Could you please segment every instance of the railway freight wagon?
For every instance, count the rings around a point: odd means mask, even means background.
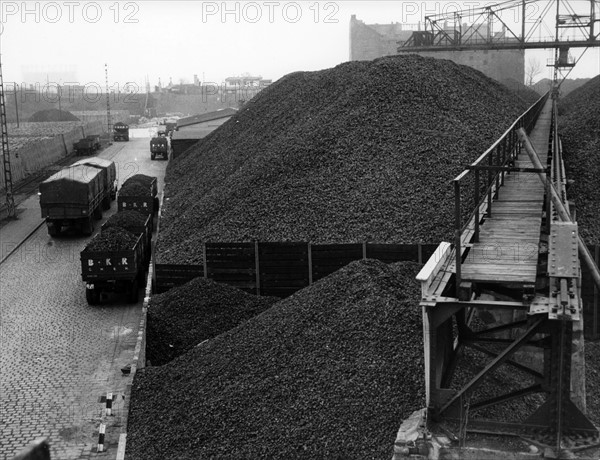
[[[39,194],[41,210],[41,217],[46,220],[49,236],[56,236],[66,227],[75,227],[86,235],[91,235],[94,229],[94,219],[102,219],[102,203],[105,193],[102,170],[95,167],[82,165],[65,168],[44,181],[39,185]]]
[[[113,161],[95,157],[77,161],[71,166],[81,165],[85,165],[99,169],[102,171],[102,181],[103,179],[105,193],[103,199],[103,205],[104,209],[109,209],[111,202],[116,199],[117,190],[118,184],[117,185],[116,168]]]

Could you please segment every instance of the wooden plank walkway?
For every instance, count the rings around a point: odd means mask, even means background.
[[[520,172],[506,175],[504,185],[499,188],[498,195],[492,204],[491,217],[486,217],[480,228],[479,242],[473,244],[471,250],[461,266],[461,276],[464,281],[500,283],[535,284],[536,279],[541,222],[544,205],[544,187],[537,174]],[[546,165],[551,125],[552,101],[548,99],[529,137],[540,158],[542,164]],[[529,158],[524,151],[519,160],[515,162],[515,166],[533,168]]]

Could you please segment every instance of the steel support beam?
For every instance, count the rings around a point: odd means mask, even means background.
[[[467,384],[456,393],[447,403],[443,405],[439,412],[442,413],[461,398],[466,392],[477,387],[485,376],[492,372],[510,357],[512,353],[525,343],[537,332],[538,328],[546,319],[545,317],[538,317],[522,335],[514,341],[507,347]]]
[[[553,184],[547,180],[545,174],[538,174],[539,177],[543,184],[549,188],[552,202],[556,209],[561,220],[565,222],[572,222],[571,216],[562,202],[560,195]],[[580,255],[589,269],[594,282],[599,289],[600,287],[600,272],[592,256],[584,242],[580,236],[578,236],[578,246]],[[542,168],[541,162],[529,138],[524,130],[521,127],[518,131],[519,138],[523,143],[528,154],[535,168]]]

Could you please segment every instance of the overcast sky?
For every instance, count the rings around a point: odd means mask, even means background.
[[[89,2],[83,1],[27,2],[2,0],[0,4],[2,16],[0,46],[5,82],[29,82],[34,74],[44,85],[46,73],[52,81],[59,71],[62,84],[71,79],[81,84],[96,82],[104,86],[104,64],[108,63],[109,81],[124,85],[128,80],[143,85],[147,76],[152,86],[161,79],[162,83],[186,81],[192,84],[194,73],[202,81],[220,83],[227,77],[248,73],[275,80],[288,73],[300,70],[317,70],[332,67],[349,59],[349,24],[352,13],[368,24],[416,23],[428,15],[455,10],[459,7],[485,6],[496,2],[459,1],[455,2],[436,1],[258,1],[254,2],[178,1]],[[600,55],[597,49],[589,49],[571,74],[571,78],[592,77],[600,73]],[[552,50],[527,52],[526,59],[537,59],[545,66]],[[543,1],[528,7],[527,16],[534,21],[542,12]],[[583,12],[589,12],[589,1],[571,0],[572,4]],[[551,77],[551,69],[545,67],[538,78]],[[539,34],[553,33],[552,26],[540,30]],[[572,54],[577,57],[582,51],[573,48]]]

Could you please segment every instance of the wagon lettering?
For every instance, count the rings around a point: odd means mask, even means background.
[[[127,258],[122,258],[122,265],[128,265]]]
[[[107,266],[111,266],[112,265],[110,260],[108,257],[105,262],[106,267]]]

